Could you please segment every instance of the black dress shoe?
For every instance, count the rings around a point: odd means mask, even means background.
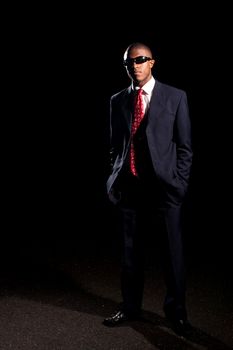
[[[176,334],[180,336],[187,336],[191,330],[192,329],[191,325],[188,321],[188,320],[180,318],[169,318],[170,324],[171,322],[171,327]]]
[[[165,315],[171,326],[171,327],[177,335],[183,336],[187,335],[189,331],[191,331],[192,328],[190,323],[188,322],[187,317],[186,311],[182,310],[175,311],[175,308],[169,306],[164,308]]]
[[[130,321],[138,319],[139,318],[135,315],[128,314],[121,310],[120,310],[116,312],[116,313],[109,317],[104,319],[103,323],[105,326],[112,327],[116,326],[126,321]]]

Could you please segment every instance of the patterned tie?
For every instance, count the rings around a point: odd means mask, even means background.
[[[130,159],[130,167],[131,171],[134,176],[137,176],[136,166],[135,161],[135,157],[134,140],[134,136],[143,118],[144,114],[144,109],[143,98],[142,93],[143,95],[143,91],[141,88],[137,90],[137,94],[135,98],[134,111],[134,117],[132,125],[131,134],[131,140]]]

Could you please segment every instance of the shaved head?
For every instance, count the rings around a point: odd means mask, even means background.
[[[126,50],[124,54],[124,59],[125,59],[130,56],[131,52],[135,50],[135,49],[139,49],[145,51],[145,55],[152,58],[152,52],[150,48],[146,45],[142,43],[138,42],[136,42],[131,44],[130,44]]]

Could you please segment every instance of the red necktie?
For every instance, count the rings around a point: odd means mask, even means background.
[[[134,117],[132,125],[131,134],[131,140],[130,159],[130,168],[133,175],[137,176],[137,174],[135,162],[135,155],[134,144],[133,139],[136,132],[142,120],[144,115],[144,110],[143,97],[142,95],[143,91],[144,90],[141,89],[137,90],[137,94],[135,99],[134,110]]]

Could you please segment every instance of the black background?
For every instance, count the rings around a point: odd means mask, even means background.
[[[129,14],[122,4],[113,4],[108,9],[100,4],[85,10],[76,8],[30,8],[25,14],[21,7],[19,16],[16,9],[5,29],[6,39],[6,76],[3,117],[6,126],[3,130],[3,211],[2,232],[4,253],[20,250],[27,254],[38,246],[44,251],[50,250],[58,240],[67,240],[79,245],[88,240],[95,245],[97,234],[101,243],[108,245],[112,215],[112,209],[106,198],[105,183],[107,174],[109,97],[114,93],[128,85],[129,81],[122,63],[123,52],[132,41],[143,41],[151,47],[157,61],[154,72],[157,79],[187,91],[193,127],[194,160],[187,219],[189,244],[200,252],[211,251],[211,255],[229,259],[231,179],[231,115],[229,87],[230,79],[230,32],[227,8],[210,8],[205,10],[200,6],[185,8],[181,6],[165,4],[163,8],[152,9],[150,3],[134,4]]]

